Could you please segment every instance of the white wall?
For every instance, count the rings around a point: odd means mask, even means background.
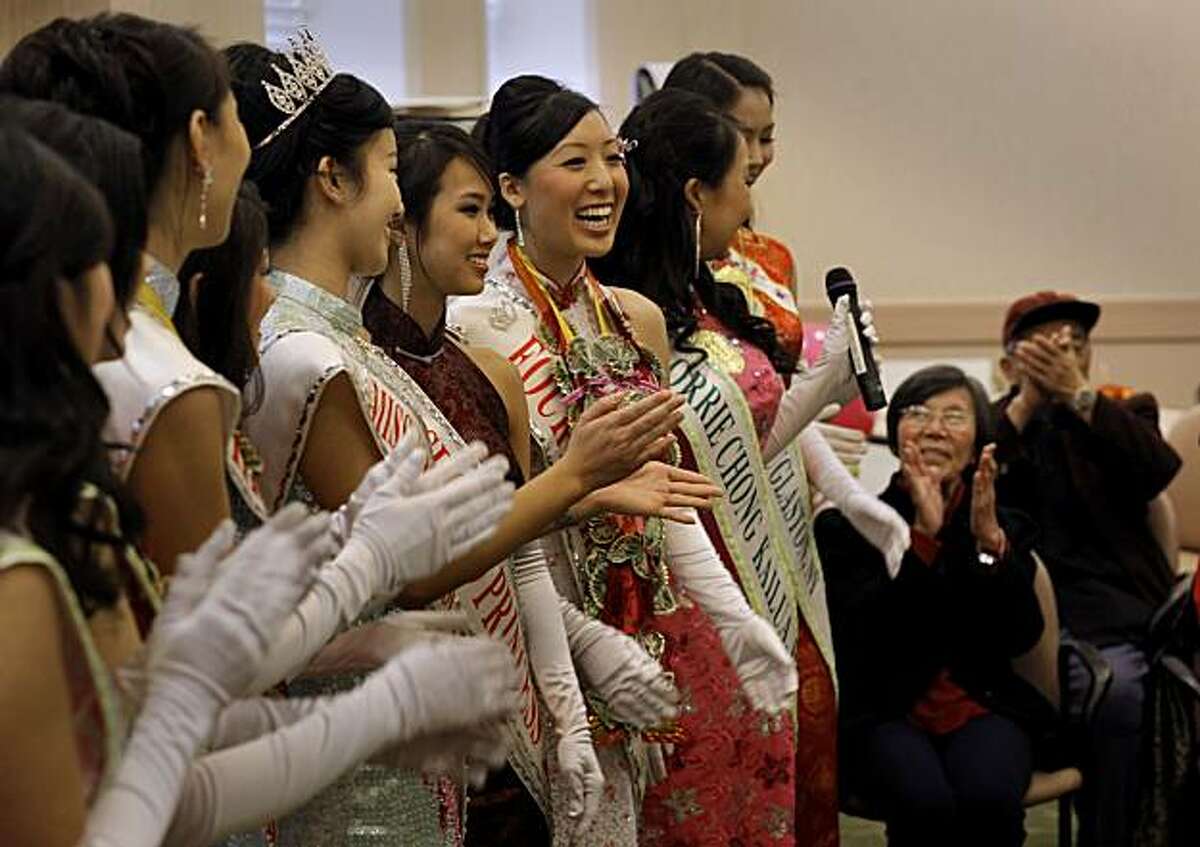
[[[546,75],[594,98],[599,94],[599,69],[596,62],[594,39],[591,29],[590,0],[554,0],[553,4],[541,0],[486,0],[489,96],[507,79],[518,74],[531,73]]]
[[[400,0],[305,0],[304,5],[308,25],[321,43],[336,70],[351,73],[370,82],[392,103],[408,94],[405,57],[405,3]]]

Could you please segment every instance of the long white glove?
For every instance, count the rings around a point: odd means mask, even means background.
[[[831,403],[844,404],[859,394],[849,355],[850,335],[854,330],[848,295],[843,295],[836,303],[826,333],[820,357],[813,365],[794,374],[790,386],[783,396],[770,432],[763,445],[763,458],[768,464],[811,423],[819,417],[826,406]],[[863,303],[860,310],[865,334],[877,343],[878,337],[869,303]]]
[[[511,659],[503,645],[488,638],[444,639],[405,650],[353,691],[330,698],[287,727],[247,743],[208,755],[193,766],[164,844],[170,847],[200,847],[229,834],[253,828],[268,817],[284,815],[319,792],[346,771],[388,745],[416,744],[436,736],[451,754],[472,759],[477,767],[500,767],[508,751],[498,725],[518,710],[518,683]],[[126,830],[120,844],[137,844]],[[286,712],[275,716],[287,721]]]
[[[466,616],[459,612],[424,610],[404,610],[394,612],[343,632],[317,654],[305,669],[304,676],[308,678],[335,675],[365,674],[377,669],[402,650],[415,645],[435,641],[441,635],[470,634]]]
[[[807,474],[816,488],[837,507],[854,527],[884,555],[889,574],[893,579],[897,575],[905,552],[910,547],[910,529],[908,524],[892,507],[865,491],[859,481],[851,476],[820,432],[810,426],[801,433],[799,442]]]
[[[507,459],[498,455],[480,463],[487,451],[481,443],[475,443],[433,469],[422,473],[426,455],[422,442],[409,433],[391,454],[373,467],[331,523],[334,536],[349,533],[344,545],[334,561],[319,571],[316,584],[288,621],[255,679],[253,690],[259,692],[296,673],[338,632],[349,626],[374,599],[387,601],[409,583],[432,575],[486,538],[512,506],[513,486],[503,478],[508,471]]]
[[[398,473],[372,493],[353,521],[344,553],[349,560],[371,563],[357,566],[370,574],[372,565],[384,573],[383,592],[393,594],[410,581],[431,575],[487,538],[511,508],[514,486],[504,478],[509,468],[506,457],[499,455],[484,459],[488,449],[478,441],[420,476]]]
[[[301,504],[283,509],[230,553],[235,534],[232,522],[226,520],[196,552],[180,557],[177,574],[147,643],[144,670],[146,695],[114,779],[102,792],[89,813],[83,845],[159,845],[169,823],[195,753],[210,737],[220,710],[245,691],[280,626],[308,588],[317,564],[329,554],[327,515],[309,515]]]
[[[644,730],[669,724],[678,717],[679,694],[667,673],[633,638],[602,622],[588,617],[571,602],[560,596],[559,605],[571,652],[584,687],[598,694],[616,719],[635,728]]]
[[[810,367],[799,370],[794,374],[787,390],[782,396],[775,420],[763,446],[764,461],[769,462],[797,436],[802,429],[818,417],[829,403],[844,403],[855,396],[857,388],[849,358],[850,330],[849,297],[844,295],[837,302],[828,325],[820,359]]]
[[[556,830],[562,828],[567,839],[572,841],[589,828],[599,807],[604,778],[592,744],[584,701],[576,675],[559,607],[559,597],[548,572],[544,549],[538,540],[522,546],[510,557],[514,586],[519,599],[528,652],[538,687],[554,720],[559,737],[557,758],[566,798],[567,819],[565,827],[556,821]]]
[[[238,746],[284,728],[329,705],[334,698],[329,697],[253,697],[237,700],[220,712],[212,735],[207,745],[210,752]]]
[[[669,775],[669,767],[666,760],[674,753],[674,746],[667,743],[651,743],[646,746],[647,762],[647,780],[650,785],[656,785],[664,781]]]
[[[810,425],[818,430],[847,470],[852,476],[859,477],[862,463],[868,451],[867,435],[861,430],[828,422],[823,412],[822,419]],[[841,408],[832,404],[826,411],[833,410],[832,418]]]
[[[794,661],[768,621],[754,613],[719,557],[698,518],[693,524],[665,523],[665,548],[668,565],[683,589],[711,619],[721,638],[726,653],[737,672],[747,696],[754,708],[776,714],[786,707],[789,699],[798,689],[798,674]]]

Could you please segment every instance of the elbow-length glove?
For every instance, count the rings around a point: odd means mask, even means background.
[[[203,757],[191,769],[164,845],[171,847],[200,847],[224,836],[253,828],[269,817],[284,815],[306,801],[355,765],[389,746],[399,753],[409,746],[422,747],[431,739],[437,739],[446,766],[466,761],[477,783],[483,768],[501,767],[508,751],[499,725],[518,708],[517,677],[504,646],[490,639],[445,637],[404,650],[350,693],[271,708],[269,720],[288,725],[253,740]]]
[[[910,546],[910,529],[908,523],[890,506],[864,490],[860,482],[851,476],[820,432],[810,425],[801,433],[799,442],[807,474],[815,487],[838,508],[857,531],[882,553],[885,559],[889,575],[894,578],[898,573],[904,554]]]
[[[146,645],[144,661],[145,696],[113,781],[105,786],[88,815],[83,844],[158,845],[162,840],[197,750],[209,740],[219,712],[247,689],[281,626],[310,585],[317,564],[329,555],[327,515],[309,515],[302,505],[286,507],[231,551],[235,535],[232,522],[225,521],[196,552],[180,557],[179,568]]]
[[[540,542],[534,541],[519,548],[511,558],[515,589],[518,594],[529,656],[539,689],[553,717],[558,734],[557,759],[566,796],[567,824],[556,822],[555,830],[564,830],[568,839],[573,840],[589,828],[599,807],[604,778],[592,744],[585,706],[573,663],[559,607],[559,597],[547,569],[545,554]]]
[[[798,674],[794,661],[768,621],[754,613],[718,555],[698,518],[693,524],[667,523],[665,529],[665,547],[668,565],[680,585],[712,621],[719,634],[726,652],[740,679],[744,690],[753,707],[773,714],[782,711],[798,688]]]
[[[568,600],[559,597],[559,606],[571,653],[583,685],[602,699],[616,720],[642,730],[669,724],[678,718],[679,694],[667,672],[632,638],[604,623],[589,617]]]
[[[819,417],[828,404],[845,404],[859,393],[850,359],[850,335],[854,330],[848,295],[838,299],[828,326],[820,357],[813,365],[794,374],[790,385],[781,399],[774,423],[763,445],[763,460],[769,463],[808,426]],[[878,334],[873,322],[873,314],[869,303],[864,303],[861,310],[864,332],[873,342],[878,343]]]
[[[374,599],[390,599],[408,583],[428,577],[485,539],[512,507],[513,485],[504,479],[508,467],[506,458],[499,456],[482,461],[487,449],[478,442],[424,473],[426,453],[420,441],[409,433],[391,453],[368,472],[350,499],[333,518],[332,536],[345,541],[335,559],[318,571],[316,584],[289,619],[256,677],[252,690],[259,692],[296,673],[337,633],[348,627]]]

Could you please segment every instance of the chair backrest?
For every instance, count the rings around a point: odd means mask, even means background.
[[[1173,501],[1165,490],[1148,503],[1148,524],[1155,539],[1162,551],[1172,573],[1176,574],[1180,573],[1181,564],[1180,549],[1180,529]]]
[[[1173,423],[1167,435],[1167,440],[1183,460],[1183,466],[1166,491],[1172,501],[1178,521],[1178,535],[1181,546],[1187,550],[1200,550],[1200,404],[1187,410]]]
[[[1061,691],[1059,671],[1059,657],[1060,633],[1055,594],[1048,571],[1039,556],[1034,552],[1036,567],[1034,578],[1034,587],[1044,622],[1043,632],[1037,643],[1027,652],[1013,660],[1012,665],[1015,672],[1040,691],[1057,710],[1061,705]]]

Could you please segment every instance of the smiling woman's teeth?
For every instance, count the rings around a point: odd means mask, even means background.
[[[604,229],[611,225],[613,207],[610,203],[605,205],[591,206],[580,210],[576,214],[576,218],[587,228]]]

